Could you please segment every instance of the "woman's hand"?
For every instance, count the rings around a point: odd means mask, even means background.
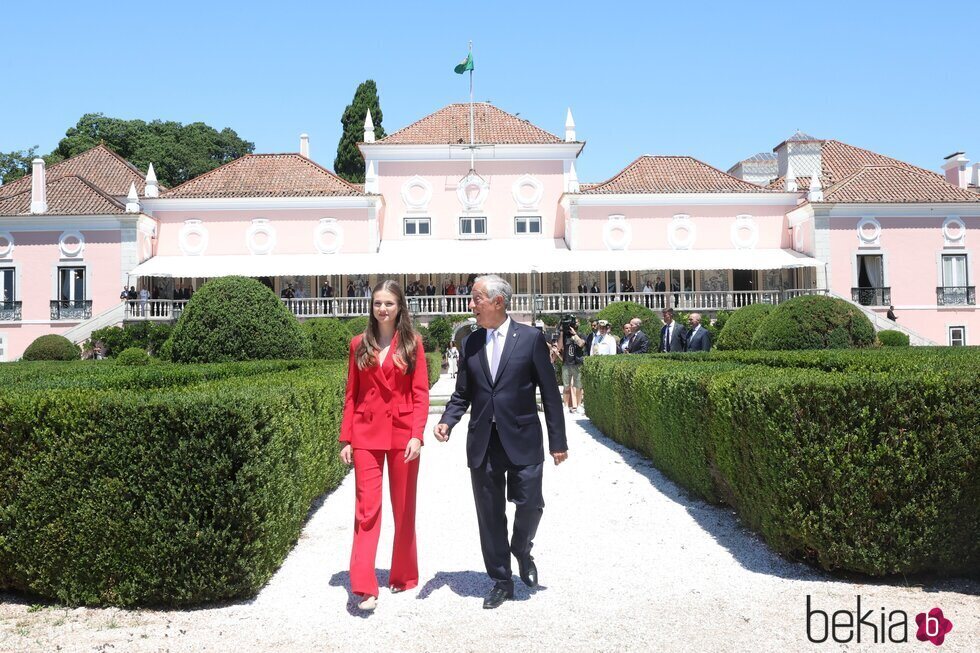
[[[406,447],[405,454],[405,462],[410,462],[416,459],[420,456],[420,451],[422,444],[420,439],[413,437],[409,441]]]
[[[340,450],[340,457],[343,462],[348,465],[352,465],[352,446],[349,442]]]

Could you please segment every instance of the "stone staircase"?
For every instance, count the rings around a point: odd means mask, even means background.
[[[849,298],[830,291],[830,296],[846,301],[856,307],[869,318],[876,331],[889,330],[893,330],[901,332],[907,335],[912,346],[937,346],[939,344],[927,338],[916,332],[888,319],[885,315],[876,312],[853,301]]]
[[[88,339],[93,331],[110,326],[121,326],[124,319],[126,305],[124,301],[120,303],[104,312],[76,325],[62,334],[71,341],[76,344],[81,344]]]

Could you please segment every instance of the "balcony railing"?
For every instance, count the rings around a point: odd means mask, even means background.
[[[0,321],[18,321],[22,320],[22,302],[18,301],[0,301]]]
[[[937,287],[937,305],[942,306],[953,306],[976,305],[976,290],[975,286],[947,286],[943,287]]]
[[[852,301],[863,306],[887,306],[891,304],[891,291],[890,287],[861,287],[851,289]]]
[[[828,294],[825,289],[791,289],[763,291],[683,291],[660,293],[613,293],[517,294],[512,296],[510,312],[530,314],[534,302],[534,313],[593,313],[613,302],[630,301],[657,311],[669,307],[687,311],[705,311],[732,310],[744,305],[760,303],[775,305],[801,295]],[[371,299],[364,297],[334,297],[323,298],[281,299],[287,308],[299,318],[323,317],[351,317],[368,314]],[[444,296],[426,296],[406,297],[411,314],[425,316],[461,314],[470,314],[468,295]],[[154,321],[172,321],[178,318],[187,301],[162,300],[127,300],[125,321],[149,320]]]
[[[50,320],[61,320],[82,321],[92,318],[92,300],[52,300],[50,303]]]

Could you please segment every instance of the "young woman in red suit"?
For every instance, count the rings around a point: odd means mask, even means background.
[[[374,610],[379,591],[375,567],[381,522],[382,477],[386,459],[394,523],[394,538],[389,584],[392,593],[417,587],[418,577],[415,531],[416,489],[420,453],[429,405],[428,373],[421,338],[414,330],[403,291],[395,281],[385,280],[373,288],[369,323],[364,333],[355,337],[350,344],[349,367],[340,440],[343,445],[340,454],[343,461],[354,466],[356,493],[354,534],[350,566],[351,592],[358,596],[360,610]]]

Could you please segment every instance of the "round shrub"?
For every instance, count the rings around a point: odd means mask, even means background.
[[[716,347],[720,350],[747,350],[752,348],[752,340],[757,330],[771,312],[773,307],[767,304],[751,304],[742,307],[729,315],[725,321],[716,343]]]
[[[296,318],[268,287],[255,279],[234,276],[210,280],[194,294],[183,311],[171,335],[169,351],[172,361],[180,363],[203,363],[271,359],[297,359],[309,356],[309,341]]]
[[[311,350],[311,358],[331,360],[347,360],[351,336],[346,325],[337,318],[319,318],[307,320],[302,323],[302,328],[310,342]]]
[[[148,365],[150,362],[150,358],[146,351],[139,347],[131,347],[120,352],[116,358],[116,363],[120,365],[131,366],[137,366]]]
[[[22,357],[24,361],[65,361],[80,360],[81,354],[79,347],[63,336],[54,334],[41,336],[33,341],[25,351]]]
[[[594,319],[599,320],[608,320],[614,333],[619,337],[623,337],[623,324],[634,318],[640,318],[642,322],[642,329],[651,339],[651,343],[655,347],[663,323],[660,317],[652,310],[638,303],[627,301],[610,303],[606,307],[599,311]]]
[[[857,307],[842,299],[817,295],[796,297],[774,308],[759,326],[753,337],[752,344],[753,349],[776,350],[837,349],[857,347],[869,347],[875,345],[875,331],[870,321]]]
[[[882,346],[895,347],[906,347],[910,346],[910,340],[908,335],[898,330],[881,330],[877,335],[879,341]]]
[[[344,323],[351,337],[364,333],[368,325],[369,319],[366,315],[352,318],[345,321]]]

